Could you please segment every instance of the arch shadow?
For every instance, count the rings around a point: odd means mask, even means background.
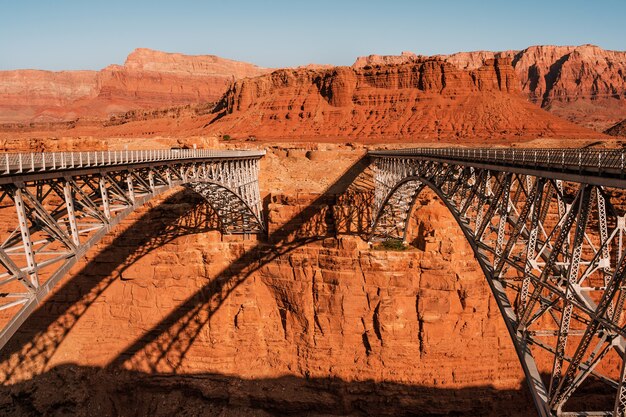
[[[363,156],[349,168],[317,198],[308,205],[297,215],[276,230],[268,233],[267,240],[260,242],[244,253],[216,276],[212,281],[200,289],[118,355],[108,366],[112,368],[123,367],[125,362],[147,364],[152,372],[165,369],[173,374],[179,369],[185,356],[202,329],[232,292],[251,275],[265,265],[282,256],[302,246],[335,236],[336,225],[350,223],[333,217],[339,213],[328,210],[350,187],[354,182],[369,166],[369,157]],[[315,220],[313,225],[308,224],[311,220]]]
[[[95,201],[95,207],[90,207],[86,210],[75,208],[76,213],[82,211],[89,217],[96,217],[98,222],[102,222],[95,232],[87,236],[83,236],[83,241],[76,252],[64,260],[50,265],[56,265],[49,278],[40,284],[39,288],[32,298],[17,311],[14,316],[4,323],[0,331],[2,338],[1,351],[5,348],[6,337],[10,340],[28,318],[39,306],[41,300],[45,298],[69,272],[85,255],[88,251],[105,238],[109,230],[125,220],[129,215],[155,198],[164,194],[179,186],[185,186],[204,198],[217,214],[223,232],[259,233],[266,229],[262,220],[260,204],[257,208],[251,207],[245,199],[229,187],[216,181],[203,179],[195,181],[187,181],[183,175],[183,180],[155,187],[150,191],[135,198],[124,195],[121,198],[128,206],[121,210],[113,217],[105,221],[108,204],[97,187],[92,187],[88,180],[84,182],[91,187],[88,197]],[[58,222],[69,214],[67,206],[50,215],[51,219]],[[45,226],[33,221],[30,234],[45,231]],[[21,246],[21,237],[18,233],[10,239]],[[39,202],[39,196],[34,204],[41,204],[48,194],[54,195],[48,192]],[[109,179],[110,184],[119,189],[119,185]],[[51,241],[59,237],[45,236]],[[241,226],[241,230],[237,230],[237,226]]]
[[[85,265],[66,282],[54,290],[40,307],[32,313],[0,352],[0,381],[10,380],[16,370],[21,369],[37,370],[45,368],[59,346],[84,313],[111,285],[116,279],[123,279],[124,272],[134,263],[154,250],[182,236],[203,233],[219,229],[219,217],[205,198],[193,191],[185,188],[168,197],[160,204],[150,209],[106,246],[102,251],[86,261]]]
[[[40,373],[47,365],[59,346],[85,311],[117,279],[121,278],[120,266],[124,269],[154,249],[187,234],[195,234],[219,229],[217,216],[203,197],[195,197],[189,208],[189,215],[180,218],[171,216],[167,209],[168,203],[175,203],[198,194],[194,192],[179,192],[148,212],[121,234],[101,253],[97,255],[71,279],[60,288],[34,313],[0,352],[0,382],[7,382],[20,370],[28,369],[34,374]],[[173,373],[179,368],[186,353],[203,326],[233,290],[255,271],[269,262],[303,245],[334,236],[336,224],[342,223],[331,216],[319,216],[320,212],[336,201],[336,196],[341,195],[368,166],[367,157],[362,157],[319,197],[304,209],[299,215],[268,235],[267,241],[260,241],[252,248],[244,253],[214,279],[186,300],[157,324],[124,350],[108,366],[117,368],[148,346],[156,342],[157,353],[150,352],[149,364],[153,372],[165,362]],[[327,233],[323,235],[311,235],[309,230],[303,233],[302,222],[312,219],[324,223]],[[133,242],[131,246],[116,249],[116,243]],[[146,235],[141,234],[146,231],[151,231]]]

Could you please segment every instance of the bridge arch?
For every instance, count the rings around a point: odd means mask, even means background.
[[[6,233],[0,244],[0,348],[4,345],[37,306],[79,259],[114,227],[136,209],[155,197],[173,188],[184,186],[201,195],[218,215],[222,233],[259,233],[265,231],[258,183],[259,161],[265,151],[232,151],[218,152],[199,150],[173,151],[137,151],[41,154],[18,154],[5,157],[4,173],[0,171],[0,214],[7,228],[0,233]]]
[[[513,169],[505,164],[484,163],[450,158],[449,150],[415,152],[408,157],[406,152],[374,154],[376,199],[370,239],[406,239],[409,217],[421,192],[428,187],[439,197],[453,216],[470,245],[490,287],[513,342],[540,416],[577,415],[624,416],[624,397],[625,327],[623,309],[626,293],[622,283],[625,279],[626,259],[624,255],[623,236],[626,231],[625,184],[609,187],[602,184],[603,179],[591,177],[585,182],[579,174],[584,166],[571,176],[566,173],[542,173],[532,169]],[[609,390],[614,390],[612,409],[604,411],[580,409],[572,412],[568,401],[576,394],[579,387],[592,379],[605,382]],[[542,377],[536,361],[538,357],[553,364],[548,377]]]
[[[265,230],[262,214],[259,204],[253,205],[243,196],[239,194],[234,190],[227,186],[214,181],[192,181],[183,186],[188,189],[203,197],[216,214],[222,233],[258,233]]]

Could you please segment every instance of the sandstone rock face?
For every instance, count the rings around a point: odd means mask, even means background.
[[[340,67],[330,70],[279,70],[263,76],[238,81],[228,91],[216,108],[217,116],[207,124],[207,132],[225,133],[243,136],[252,135],[268,138],[349,138],[361,140],[416,140],[450,138],[481,138],[490,140],[515,137],[534,138],[543,136],[564,137],[596,137],[597,134],[550,115],[529,103],[520,93],[520,87],[509,57],[489,58],[476,70],[462,70],[450,63],[439,59],[417,59],[411,56],[412,63],[397,65],[365,66],[361,68]]]
[[[465,52],[449,55],[436,56],[462,69],[477,69],[487,60],[503,57],[511,58],[521,89],[531,100],[557,115],[601,132],[626,116],[626,52],[605,50],[593,45],[579,46],[532,46],[521,51],[507,51],[497,52],[485,51]],[[390,62],[397,64],[416,61],[417,56],[412,54],[397,56],[358,58],[352,66],[358,68],[367,65],[378,65]]]
[[[319,167],[334,172],[339,182],[363,151],[350,153],[343,149],[314,150],[273,148],[264,161],[262,183],[269,210],[270,242],[222,235],[211,229],[211,214],[201,199],[189,193],[174,193],[140,210],[97,246],[29,320],[0,358],[0,411],[16,416],[60,412],[73,415],[250,415],[393,415],[527,416],[532,405],[524,393],[521,369],[497,308],[469,247],[451,215],[431,194],[423,194],[413,215],[410,238],[418,246],[403,253],[372,249],[357,234],[347,233],[337,221],[337,213],[356,206],[351,203],[334,212],[328,210],[338,196],[321,192],[343,188],[323,182]],[[267,186],[281,178],[290,178],[288,170],[297,170],[296,179],[279,192],[270,194]]]
[[[197,55],[193,56],[176,53],[167,53],[143,48],[139,48],[134,51],[127,57],[124,68],[130,71],[142,71],[173,74],[184,76],[213,76],[223,78],[239,79],[258,75],[263,69],[247,63],[226,59],[213,55]]]
[[[25,121],[33,119],[49,108],[62,108],[68,106],[76,100],[96,97],[98,90],[98,73],[94,71],[73,71],[53,72],[33,70],[17,70],[15,71],[0,71],[0,122],[6,122]],[[78,115],[67,111],[69,118],[74,118]]]
[[[626,98],[626,52],[608,51],[593,45],[585,45],[577,47],[532,47],[520,52],[516,57],[516,69],[520,75],[526,73],[527,77],[522,79],[529,94],[538,99],[542,98],[544,106],[555,100],[560,101],[567,101],[580,98],[585,99],[613,98],[620,99]]]
[[[366,66],[383,65],[391,65],[402,64],[410,62],[418,61],[420,57],[412,52],[404,51],[399,56],[395,55],[370,55],[366,57],[358,57],[352,67],[361,68]]]
[[[138,49],[129,55],[124,66],[112,65],[100,71],[70,71],[58,72],[23,70],[0,72],[0,123],[55,121],[71,120],[81,117],[104,118],[112,114],[134,109],[168,107],[176,105],[212,102],[219,99],[233,80],[263,74],[266,70],[251,64],[229,60],[210,55],[204,56],[189,56],[143,49]]]
[[[498,58],[510,58],[514,56],[515,51],[503,51],[499,52],[487,51],[474,51],[470,52],[460,52],[449,55],[439,55],[440,59],[447,61],[462,69],[470,70],[479,68],[483,65],[485,61]]]

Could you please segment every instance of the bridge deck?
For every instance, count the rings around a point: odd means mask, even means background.
[[[158,164],[164,165],[195,160],[226,160],[261,157],[265,155],[265,150],[230,150],[188,149],[162,149],[160,150],[130,150],[108,151],[69,152],[6,153],[0,156],[0,184],[6,184],[14,182],[17,177],[26,177],[30,180],[59,176],[59,171],[72,171],[72,175],[77,171],[86,174],[90,172],[100,172],[111,168],[117,170],[126,166],[141,167]]]
[[[393,157],[426,159],[441,162],[461,163],[479,168],[534,175],[549,178],[573,181],[595,185],[626,188],[626,173],[624,169],[626,162],[626,150],[620,149],[560,149],[470,148],[413,148],[405,149],[367,152],[372,157]]]

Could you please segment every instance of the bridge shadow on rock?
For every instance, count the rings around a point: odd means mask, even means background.
[[[148,253],[182,236],[217,230],[219,225],[217,216],[202,198],[189,190],[182,190],[149,210],[91,258],[85,259],[86,265],[55,291],[38,310],[34,312],[0,353],[0,382],[9,382],[19,373],[21,379],[43,372],[60,345],[89,307],[118,279],[123,279],[124,271]],[[336,182],[292,219],[268,235],[269,244],[261,242],[242,255],[208,284],[199,290],[159,323],[123,351],[110,365],[116,367],[128,360],[145,364],[153,371],[164,368],[175,373],[203,326],[231,292],[257,269],[284,254],[303,245],[335,236],[337,232],[366,236],[373,187],[363,175],[369,165],[364,157],[346,171]]]
[[[159,204],[149,210],[109,242],[103,241],[99,245],[104,246],[100,252],[83,260],[83,267],[66,282],[61,285],[28,319],[4,348],[0,352],[0,382],[10,381],[16,372],[26,375],[39,373],[44,369],[60,345],[89,307],[118,279],[122,279],[126,270],[134,263],[152,251],[182,236],[203,233],[218,229],[219,225],[217,216],[205,199],[190,190],[184,189],[168,197]]]
[[[294,376],[285,376],[273,378],[251,379],[212,373],[181,375],[148,374],[130,371],[63,365],[19,384],[0,387],[0,415],[19,417],[42,415],[155,416],[252,416],[256,417],[275,416],[406,416],[441,417],[445,416],[524,417],[534,415],[526,389],[499,390],[489,385],[465,388],[448,389],[391,382],[359,381],[347,381],[337,378],[302,378]]]
[[[239,257],[207,284],[186,300],[151,329],[129,346],[111,363],[110,367],[129,367],[133,369],[149,369],[153,372],[168,372],[175,373],[179,370],[186,355],[203,328],[232,292],[257,270],[276,259],[304,245],[336,236],[338,227],[350,234],[366,234],[367,214],[362,212],[371,206],[367,197],[355,198],[356,194],[367,194],[367,180],[359,181],[368,167],[367,157],[363,157],[350,167],[329,187],[295,216],[275,230],[270,230],[267,238],[268,242],[260,242]],[[351,202],[358,201],[361,205],[352,204],[350,209],[336,209],[336,203],[344,198]],[[355,182],[360,189],[354,189]]]

